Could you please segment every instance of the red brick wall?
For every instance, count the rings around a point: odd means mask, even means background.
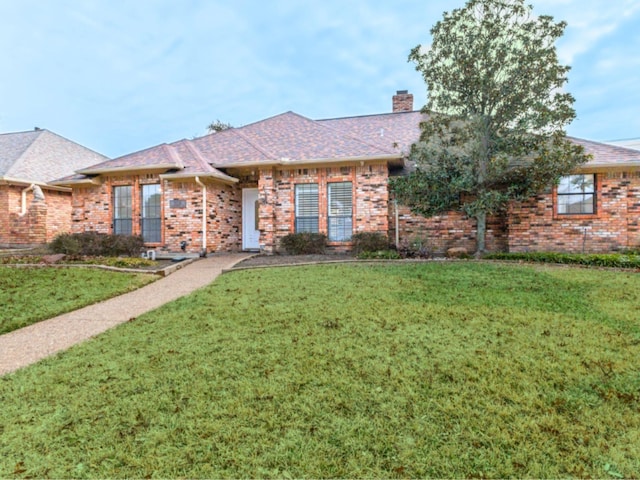
[[[528,202],[514,203],[511,207],[508,220],[509,242],[509,251],[515,252],[532,251],[581,252],[608,252],[626,248],[640,248],[640,172],[610,172],[596,174],[596,213],[592,215],[557,215],[556,209],[555,189],[551,189]]]
[[[388,171],[385,163],[377,162],[364,165],[350,165],[321,168],[262,169],[259,173],[258,186],[261,206],[259,225],[261,233],[260,242],[262,251],[272,253],[278,250],[281,238],[295,230],[295,212],[294,197],[296,184],[317,183],[319,196],[319,232],[327,234],[328,230],[327,219],[327,184],[333,182],[353,182],[353,225],[354,233],[359,232],[380,231],[386,234],[388,229],[388,217],[387,213],[388,193],[387,185]],[[329,243],[333,250],[348,250],[352,246],[347,242]]]
[[[200,253],[202,249],[202,189],[192,178],[176,181],[161,181],[158,175],[131,176],[105,177],[103,185],[87,188],[75,188],[73,193],[72,212],[73,232],[92,231],[103,233],[113,233],[112,224],[112,191],[114,186],[132,185],[133,233],[140,234],[140,186],[144,184],[154,184],[161,183],[163,197],[162,208],[162,242],[155,244],[147,244],[148,248],[156,248],[162,251],[181,252],[181,241],[187,241],[186,253]],[[237,187],[212,182],[205,178],[201,178],[207,189],[207,252],[224,251],[235,251],[240,249],[240,222],[241,200],[240,191]]]
[[[25,214],[21,214],[22,202],[22,192],[27,186],[1,185],[0,190],[0,245],[14,246],[23,245],[36,245],[50,242],[57,234],[71,231],[71,193],[44,189],[45,201],[33,202],[33,192],[27,192],[26,201],[27,210]]]
[[[0,185],[0,245],[9,245],[10,241],[9,236],[9,216],[10,208],[9,191],[10,191],[9,187],[4,185]]]
[[[450,248],[457,247],[466,248],[469,253],[476,252],[476,238],[477,232],[476,221],[457,211],[453,211],[446,214],[432,217],[425,217],[412,213],[408,207],[398,204],[398,214],[399,236],[400,243],[413,241],[420,238],[434,254],[443,254]],[[507,244],[505,219],[499,215],[487,218],[486,245],[486,251],[506,251]],[[390,239],[395,242],[395,203],[389,202],[389,211]]]
[[[180,251],[180,242],[187,241],[187,252],[200,252],[202,248],[202,201],[203,197],[202,188],[192,180],[164,182],[164,240],[163,249],[174,252]],[[217,183],[211,183],[203,177],[207,190],[207,252],[228,251],[237,251],[241,249],[240,225],[241,219],[241,191],[238,187]],[[184,208],[179,204],[184,201]]]
[[[58,234],[71,232],[71,192],[51,191],[44,190],[45,200],[47,206],[46,229],[46,243],[51,242]]]

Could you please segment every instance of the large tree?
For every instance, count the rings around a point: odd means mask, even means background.
[[[560,65],[554,42],[562,36],[566,23],[555,23],[551,16],[535,16],[523,0],[469,0],[464,7],[445,14],[431,30],[432,44],[426,48],[419,45],[412,50],[409,59],[422,74],[427,85],[428,101],[423,111],[430,116],[423,124],[420,141],[413,145],[410,157],[416,168],[409,176],[392,179],[391,186],[398,199],[417,213],[429,216],[459,208],[477,221],[477,256],[485,250],[486,216],[502,211],[510,200],[523,200],[540,191],[588,159],[581,148],[567,140],[564,128],[574,119],[573,98],[564,88],[570,67]]]

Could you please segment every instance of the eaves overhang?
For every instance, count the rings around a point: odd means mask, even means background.
[[[172,170],[181,170],[184,168],[182,165],[174,163],[168,163],[164,164],[160,164],[137,166],[108,167],[104,168],[89,168],[76,171],[78,174],[91,175],[116,174],[150,172]]]
[[[195,179],[196,177],[213,179],[218,181],[224,183],[231,185],[239,182],[239,179],[222,173],[223,172],[206,172],[204,173],[183,173],[161,174],[160,179],[171,181],[176,181],[190,179]]]
[[[31,181],[27,179],[23,179],[11,177],[1,176],[0,179],[0,184],[14,185],[19,186],[29,187],[31,185],[37,185],[42,188],[50,190],[66,192],[70,192],[72,190],[70,188],[59,185],[54,182],[49,183],[36,181]]]
[[[385,155],[366,156],[331,158],[322,158],[299,160],[294,160],[285,158],[281,158],[276,160],[267,160],[251,162],[242,162],[219,164],[213,163],[212,166],[216,168],[236,168],[259,167],[288,166],[294,167],[299,166],[306,166],[327,164],[384,161],[394,166],[404,166],[404,156],[399,154],[387,154]]]
[[[640,161],[633,161],[631,162],[603,163],[591,163],[585,164],[580,166],[575,169],[576,172],[587,173],[594,173],[606,171],[635,171],[640,169]]]
[[[72,187],[95,186],[103,184],[99,177],[89,177],[85,178],[78,179],[58,180],[50,183],[53,185],[66,186]]]

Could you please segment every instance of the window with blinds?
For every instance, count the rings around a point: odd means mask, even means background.
[[[352,235],[352,218],[353,214],[352,195],[352,182],[328,183],[328,237],[329,241],[336,242],[348,241]]]
[[[318,207],[318,184],[312,183],[307,184],[295,184],[295,229],[296,233],[318,233],[319,228],[318,223],[319,212]]]

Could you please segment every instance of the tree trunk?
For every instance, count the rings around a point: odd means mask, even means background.
[[[476,213],[477,227],[476,249],[475,256],[476,258],[480,258],[485,251],[486,237],[486,211]]]

